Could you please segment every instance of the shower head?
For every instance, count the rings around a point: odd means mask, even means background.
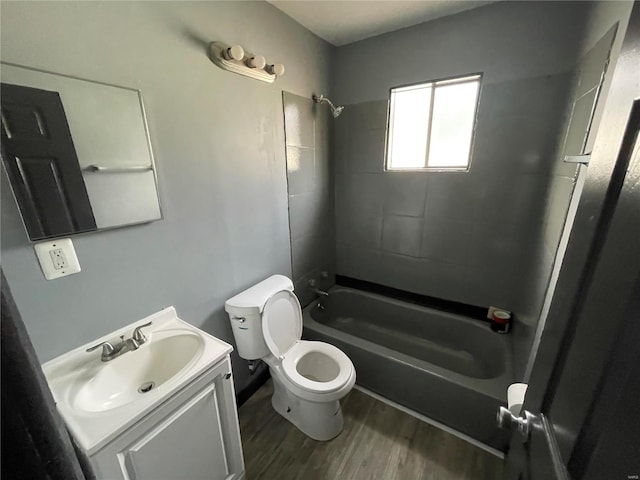
[[[329,99],[325,97],[321,94],[320,96],[313,95],[312,97],[315,102],[318,103],[327,103],[331,109],[333,117],[336,118],[341,114],[344,109],[344,106],[338,106],[336,107]]]

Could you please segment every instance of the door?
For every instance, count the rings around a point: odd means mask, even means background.
[[[523,409],[535,414],[529,418],[531,428],[526,436],[514,431],[506,461],[506,478],[510,480],[593,479],[638,479],[640,474],[640,416],[636,410],[640,403],[638,373],[640,368],[640,178],[640,6],[635,4],[613,79],[578,209],[549,314],[529,383],[529,388]]]
[[[2,123],[2,158],[28,233],[31,240],[36,240],[95,230],[96,225],[59,93],[3,83],[1,87]]]

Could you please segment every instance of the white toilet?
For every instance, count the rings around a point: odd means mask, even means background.
[[[249,360],[261,359],[269,366],[274,385],[272,404],[275,410],[308,436],[316,440],[326,441],[338,435],[343,427],[343,418],[339,401],[351,390],[355,383],[356,373],[352,362],[341,350],[327,343],[301,340],[303,325],[302,311],[298,300],[293,291],[293,285],[290,279],[281,275],[274,275],[228,300],[225,304],[225,309],[229,314],[233,332],[240,357]]]

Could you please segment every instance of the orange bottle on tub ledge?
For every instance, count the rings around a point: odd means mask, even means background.
[[[491,329],[498,333],[509,333],[511,326],[511,313],[503,310],[495,310],[492,315],[491,324]]]

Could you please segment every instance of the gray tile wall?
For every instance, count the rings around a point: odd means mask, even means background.
[[[597,127],[588,128],[592,120],[592,112],[596,110],[594,103],[604,66],[612,40],[613,31],[611,30],[602,38],[581,58],[572,75],[572,84],[570,97],[564,117],[563,125],[560,130],[562,137],[549,180],[549,185],[545,200],[542,227],[536,247],[535,257],[537,261],[532,267],[530,279],[525,294],[528,300],[521,315],[523,327],[515,336],[514,346],[517,351],[527,351],[533,339],[532,334],[537,326],[540,304],[548,293],[547,289],[556,258],[556,254],[563,231],[572,225],[565,225],[567,221],[572,222],[567,216],[569,207],[573,194],[578,170],[576,164],[563,162],[564,155],[578,155],[590,150],[584,147],[588,137],[593,138]],[[598,103],[603,100],[600,96]]]
[[[336,123],[336,189],[337,273],[351,276],[415,292],[483,306],[496,305],[516,312],[512,339],[517,376],[523,373],[554,259],[546,237],[558,236],[566,210],[567,191],[572,188],[571,171],[558,176],[555,165],[562,145],[575,68],[594,21],[603,16],[599,2],[498,2],[497,3],[337,48],[333,81],[335,101],[348,106]],[[390,87],[472,72],[484,72],[472,166],[468,173],[383,173],[384,144],[387,98]],[[412,50],[411,62],[397,51]]]
[[[561,161],[565,153],[580,153],[586,133],[600,75],[603,46],[599,44],[575,67],[579,59],[568,58],[565,72],[493,81],[491,74],[484,76],[471,167],[468,173],[416,172],[384,172],[384,133],[387,117],[387,100],[349,104],[336,123],[336,185],[337,273],[419,293],[481,306],[496,305],[515,312],[515,323],[512,339],[516,376],[522,375],[547,289],[575,180],[576,168]]]
[[[470,172],[384,172],[384,154],[387,102],[381,101],[348,105],[342,116],[336,120],[336,183],[337,273],[414,292],[481,306],[495,305],[518,312],[527,307],[527,287],[531,281],[532,267],[538,263],[535,246],[543,225],[546,194],[571,80],[569,73],[483,85],[472,164]]]
[[[326,289],[335,283],[335,244],[333,178],[330,161],[329,110],[315,104],[312,99],[283,92],[289,211],[289,221],[291,237],[292,272],[296,293],[304,306],[316,297],[309,285],[309,280],[316,280],[318,288]]]

